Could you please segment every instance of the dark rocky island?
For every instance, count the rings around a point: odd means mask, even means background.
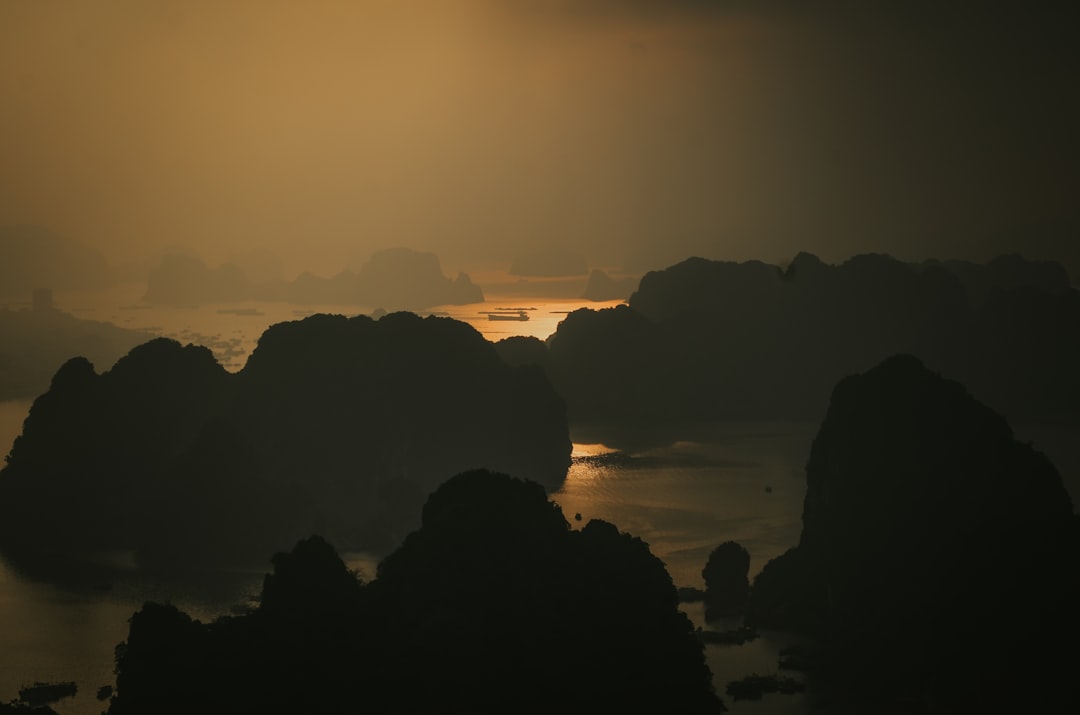
[[[42,227],[29,225],[0,225],[0,300],[26,300],[34,289],[49,288],[57,292],[102,290],[113,285],[115,281],[113,271],[99,251],[79,241],[55,233]]]
[[[717,617],[738,615],[743,613],[748,599],[750,586],[748,578],[750,563],[750,554],[744,547],[732,540],[721,544],[712,551],[702,572],[702,576],[706,586],[704,596],[706,611],[706,617],[709,621]]]
[[[797,630],[815,635],[824,649],[813,670],[817,684],[836,700],[876,707],[891,703],[947,712],[1077,712],[1080,702],[1073,681],[1080,659],[1072,645],[1080,634],[1080,524],[1058,473],[1044,455],[1015,440],[1006,420],[970,396],[961,384],[940,377],[911,356],[894,356],[865,374],[848,377],[837,385],[809,458],[802,533],[798,546],[767,564],[754,582],[747,621],[756,626]]]
[[[365,584],[349,573],[330,545],[316,537],[300,541],[291,553],[274,556],[274,572],[265,579],[259,608],[252,613],[203,624],[172,607],[148,603],[132,617],[128,640],[117,649],[117,688],[108,715],[259,712],[346,712],[367,701],[392,712],[549,713],[555,711],[716,713],[724,707],[713,691],[703,651],[686,616],[678,611],[675,588],[663,565],[641,541],[597,520],[574,532],[540,485],[483,470],[450,478],[426,500],[421,527],[380,564],[376,580]]]
[[[66,553],[115,548],[136,548],[143,563],[249,562],[306,533],[320,532],[349,548],[391,549],[418,521],[420,504],[447,474],[481,466],[515,472],[553,489],[560,486],[570,462],[570,443],[563,404],[538,367],[510,367],[471,326],[449,319],[394,313],[379,319],[322,315],[269,327],[241,372],[228,374],[206,349],[162,338],[140,345],[101,375],[84,357],[70,360],[55,375],[50,389],[36,400],[0,476],[0,500],[6,512],[0,531],[5,551],[27,548],[29,532],[37,549]]]
[[[1072,289],[1061,265],[1005,255],[983,266],[957,262],[908,264],[883,255],[860,255],[834,267],[803,252],[786,269],[756,261],[733,263],[692,258],[666,269],[645,274],[627,306],[571,312],[549,339],[546,370],[567,403],[570,420],[656,427],[683,421],[721,419],[821,419],[833,385],[844,376],[866,370],[892,354],[913,354],[933,368],[957,378],[991,406],[1015,420],[1080,420],[1080,311],[1080,291]]]

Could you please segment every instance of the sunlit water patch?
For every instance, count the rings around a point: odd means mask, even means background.
[[[723,541],[736,540],[750,550],[752,576],[769,560],[797,543],[801,524],[801,512],[805,489],[804,467],[815,425],[808,423],[723,423],[708,427],[707,440],[679,442],[671,446],[634,453],[615,451],[596,444],[575,445],[572,465],[562,488],[551,496],[571,520],[580,513],[582,525],[595,517],[613,523],[623,530],[643,539],[664,562],[677,585],[702,586],[701,571],[709,552]]]
[[[152,305],[140,302],[143,286],[128,285],[104,293],[74,295],[58,302],[58,307],[81,318],[109,322],[125,328],[140,330],[209,348],[224,367],[234,372],[242,368],[263,332],[273,324],[301,319],[317,313],[351,316],[376,314],[380,306],[329,304],[301,305],[284,302],[242,301],[229,303],[182,306]],[[542,298],[494,294],[481,303],[434,306],[417,314],[448,317],[468,323],[487,339],[494,342],[513,336],[534,337],[543,340],[556,332],[558,325],[569,313],[581,308],[601,309],[621,304],[621,300],[593,302],[580,298]],[[513,319],[496,319],[502,316],[524,316],[525,320]],[[95,366],[101,371],[111,366]]]

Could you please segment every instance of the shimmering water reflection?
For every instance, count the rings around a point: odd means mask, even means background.
[[[552,495],[576,529],[594,518],[604,519],[647,542],[652,552],[664,561],[676,585],[704,587],[701,571],[712,549],[729,539],[743,544],[751,554],[751,579],[765,563],[798,543],[805,486],[805,465],[817,423],[762,423],[732,422],[694,426],[694,439],[676,442],[670,446],[620,451],[599,443],[575,443],[571,468],[563,488]],[[740,646],[707,644],[706,657],[718,692],[722,695],[728,682],[753,674],[777,674],[780,650],[798,640],[787,634],[764,632],[758,638]],[[725,701],[733,713],[792,715],[810,712],[809,700],[804,696],[770,695],[759,701]],[[721,631],[740,627],[739,618],[706,623],[701,602],[681,605],[696,626]]]
[[[600,444],[575,444],[573,463],[563,488],[551,496],[578,527],[594,518],[603,519],[648,542],[653,553],[663,559],[677,586],[703,586],[700,573],[710,551],[724,541],[737,540],[751,552],[751,577],[768,561],[797,543],[801,526],[802,503],[805,493],[804,467],[817,425],[810,423],[738,423],[698,425],[695,440],[637,452],[617,451]],[[573,521],[575,513],[581,515],[581,523]]]

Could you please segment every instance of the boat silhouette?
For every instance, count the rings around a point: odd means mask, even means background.
[[[488,320],[519,321],[526,321],[530,319],[528,313],[523,309],[512,312],[491,312],[487,314]]]

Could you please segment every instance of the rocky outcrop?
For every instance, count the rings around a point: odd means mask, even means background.
[[[350,710],[359,697],[396,712],[548,713],[564,707],[574,711],[707,713],[723,710],[689,619],[678,610],[672,579],[644,543],[607,523],[592,521],[580,532],[571,530],[558,506],[548,501],[541,485],[486,471],[474,471],[451,477],[426,500],[421,527],[380,564],[375,582],[360,584],[323,539],[309,538],[274,559],[274,573],[265,579],[260,607],[250,615],[201,624],[172,607],[148,604],[132,617],[128,640],[117,649],[117,690],[109,715],[184,712],[337,712]]]
[[[711,552],[702,573],[705,584],[705,592],[704,597],[707,619],[742,614],[746,606],[750,587],[748,576],[750,564],[750,555],[746,548],[736,542],[729,541],[721,544]]]
[[[423,498],[451,472],[480,467],[514,471],[556,490],[570,467],[570,442],[563,403],[537,366],[511,367],[500,359],[493,345],[464,322],[397,312],[378,319],[321,315],[269,327],[241,373],[228,374],[206,349],[160,338],[138,347],[101,375],[84,359],[72,359],[57,372],[50,390],[36,400],[0,478],[0,499],[9,512],[0,529],[5,548],[32,546],[64,552],[111,548],[136,548],[145,562],[247,561],[315,530],[351,547],[391,549],[417,522]],[[26,540],[28,530],[41,536]]]
[[[1080,420],[1080,374],[1069,366],[1080,363],[1080,291],[1069,288],[1061,266],[1002,256],[981,269],[987,288],[970,287],[947,264],[910,265],[880,254],[860,255],[834,267],[806,253],[798,255],[785,270],[756,261],[733,263],[692,258],[664,270],[645,274],[627,307],[569,314],[550,339],[549,375],[567,401],[571,419],[660,424],[672,421],[706,419],[821,419],[833,385],[845,375],[863,371],[895,353],[913,354],[935,369],[958,377],[986,402],[1013,419]]]
[[[1072,642],[1080,633],[1074,602],[1080,594],[1080,527],[1059,475],[1044,455],[1015,440],[1006,420],[971,397],[961,385],[928,370],[914,357],[897,355],[864,374],[846,378],[837,385],[808,462],[802,536],[797,547],[767,565],[754,582],[748,622],[814,632],[829,648],[832,666],[829,675],[843,690],[888,693],[960,705],[1045,704],[1041,711],[1054,711],[1071,696],[1053,682],[1080,664],[1075,656],[1047,658],[1055,641]],[[1028,689],[1024,682],[1051,683]]]

